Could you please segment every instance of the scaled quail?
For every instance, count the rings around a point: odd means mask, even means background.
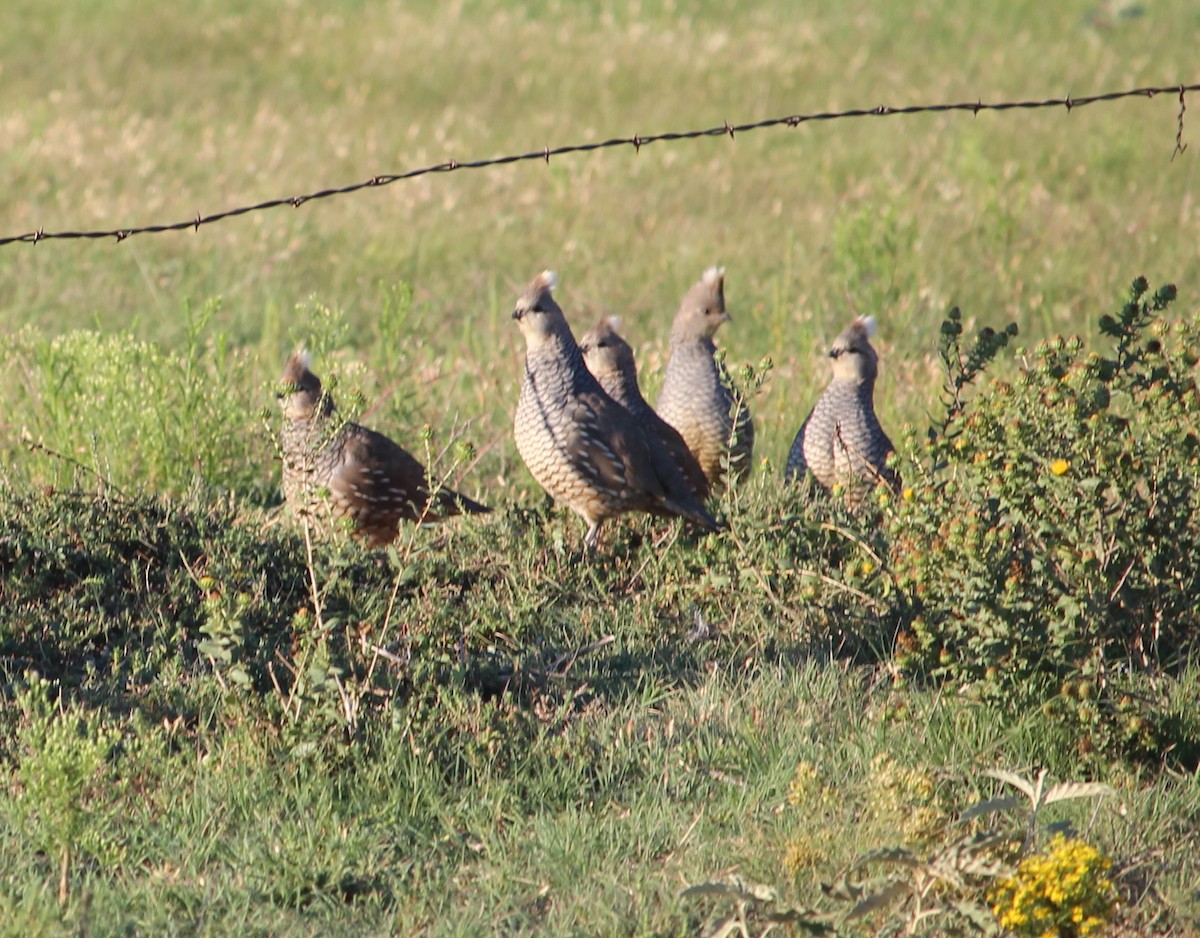
[[[647,433],[655,437],[665,445],[683,474],[697,500],[703,502],[711,492],[709,482],[698,462],[677,430],[661,418],[645,400],[640,391],[632,348],[616,330],[619,322],[616,317],[606,317],[580,338],[579,344],[586,366],[608,395],[628,411]]]
[[[694,496],[666,447],[647,433],[629,413],[606,394],[584,364],[579,347],[552,293],[556,283],[555,275],[548,270],[536,277],[518,299],[511,317],[517,320],[526,341],[525,371],[514,424],[517,447],[532,475],[554,499],[565,504],[586,520],[585,548],[597,548],[601,526],[607,519],[633,510],[683,517],[712,530],[718,526]]]
[[[279,398],[284,418],[281,440],[283,460],[282,480],[285,500],[294,512],[348,519],[372,548],[394,541],[401,521],[432,521],[464,512],[481,514],[491,509],[448,489],[432,485],[422,464],[386,436],[338,417],[332,397],[322,391],[320,379],[310,370],[311,360],[307,353],[297,352],[288,359],[282,377]]]
[[[860,479],[875,482],[882,480],[896,488],[898,477],[885,463],[893,447],[874,413],[873,394],[878,368],[878,357],[868,338],[875,333],[874,317],[858,317],[835,338],[830,350],[833,378],[802,425],[791,447],[786,469],[787,478],[799,480],[810,470],[819,483],[826,488]]]
[[[685,294],[673,324],[670,340],[670,356],[657,405],[658,414],[679,432],[698,461],[714,491],[723,487],[726,468],[732,468],[736,480],[742,478],[750,469],[754,439],[754,425],[745,400],[731,391],[723,372],[716,362],[713,337],[718,327],[731,318],[726,311],[724,296],[724,268],[712,267]]]

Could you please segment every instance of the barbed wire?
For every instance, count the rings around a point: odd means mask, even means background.
[[[948,112],[968,112],[976,116],[981,112],[1065,108],[1067,113],[1087,105],[1130,98],[1150,99],[1162,94],[1177,94],[1179,103],[1175,144],[1171,160],[1188,149],[1183,140],[1186,93],[1200,90],[1200,84],[1180,84],[1168,86],[1146,87],[1075,97],[985,103],[981,101],[894,107],[883,105],[875,107],[792,115],[736,124],[727,121],[720,126],[680,132],[664,132],[554,147],[547,146],[540,150],[476,160],[460,161],[454,159],[394,174],[377,175],[362,181],[338,187],[331,187],[300,195],[273,199],[205,215],[199,213],[185,221],[114,229],[47,232],[40,228],[32,232],[0,238],[0,247],[15,243],[35,244],[49,240],[92,240],[113,238],[119,243],[135,235],[194,230],[226,219],[286,206],[297,208],[309,202],[386,186],[425,175],[491,167],[538,160],[548,163],[552,157],[630,146],[637,152],[654,143],[727,136],[735,140],[736,135],[762,129],[799,126],[808,123],[867,117],[878,117]]]

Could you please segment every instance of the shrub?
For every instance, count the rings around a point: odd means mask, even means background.
[[[19,784],[19,803],[29,831],[42,849],[58,863],[58,903],[68,901],[71,866],[79,854],[97,858],[120,850],[111,834],[113,808],[111,804],[115,776],[109,763],[120,734],[104,723],[102,714],[77,708],[66,709],[53,703],[51,683],[33,676],[15,702],[24,716],[18,733],[19,749],[15,777]]]
[[[926,462],[907,470],[908,484],[889,523],[892,573],[908,605],[898,644],[897,665],[921,671],[1013,709],[1047,703],[1078,723],[1082,748],[1119,746],[1154,753],[1179,740],[1162,739],[1151,715],[1130,739],[1131,683],[1179,666],[1200,619],[1194,598],[1200,588],[1200,495],[1195,484],[1200,466],[1195,373],[1197,324],[1160,319],[1176,293],[1169,285],[1150,295],[1145,279],[1138,279],[1120,313],[1100,319],[1101,332],[1113,342],[1107,354],[1087,353],[1081,340],[1056,338],[1037,345],[1013,381],[995,381],[967,402],[963,393],[1016,331],[983,330],[969,351],[960,347],[961,322],[956,310],[944,323],[942,352],[948,371],[945,419],[930,431]]]
[[[85,329],[47,338],[27,328],[9,338],[4,359],[11,369],[16,400],[12,405],[21,418],[28,442],[60,460],[47,472],[42,462],[34,481],[67,487],[83,469],[86,485],[100,484],[127,491],[150,490],[181,494],[198,479],[225,489],[243,492],[257,490],[260,499],[271,489],[269,449],[250,402],[249,360],[244,352],[232,350],[225,336],[207,337],[208,326],[219,305],[215,301],[188,315],[184,347],[174,351],[126,334],[109,335]]]

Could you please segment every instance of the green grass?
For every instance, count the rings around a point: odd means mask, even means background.
[[[5,492],[0,504],[7,575],[0,586],[9,616],[2,635],[10,702],[0,728],[10,778],[0,810],[5,875],[0,906],[22,931],[315,933],[342,929],[466,934],[490,931],[688,934],[728,912],[718,900],[681,899],[681,887],[733,875],[776,886],[787,902],[838,909],[818,888],[861,853],[904,843],[907,814],[936,807],[939,824],[997,790],[985,769],[1046,767],[1055,779],[1099,778],[1116,790],[1100,803],[1047,809],[1042,822],[1068,819],[1115,858],[1129,923],[1194,923],[1199,792],[1194,774],[1080,755],[1069,728],[1036,708],[1015,716],[953,692],[896,688],[886,672],[833,659],[828,652],[879,625],[864,609],[776,584],[783,606],[752,577],[781,546],[752,515],[788,519],[809,500],[753,490],[753,512],[734,525],[741,545],[677,534],[664,552],[654,525],[622,525],[607,561],[580,564],[575,520],[509,509],[493,520],[407,532],[394,554],[372,554],[344,541],[316,544],[311,571],[303,535],[205,491],[165,500]],[[937,796],[881,788],[879,757],[929,780]],[[71,805],[69,898],[57,900],[63,805]],[[796,800],[793,780],[802,764],[816,766],[825,795]],[[694,603],[717,640],[691,641]],[[790,550],[800,549],[826,517],[791,530]],[[1184,675],[1178,693],[1195,696],[1197,679]],[[371,667],[375,644],[394,655]],[[58,747],[38,742],[57,726]]]
[[[858,855],[900,842],[900,818],[874,809],[880,754],[929,779],[950,815],[998,791],[990,767],[1108,782],[1114,796],[1050,807],[1043,821],[1067,818],[1115,858],[1125,924],[1144,933],[1200,928],[1200,791],[1193,766],[1090,755],[1050,712],[1002,712],[944,686],[900,686],[892,659],[897,603],[863,607],[845,585],[879,596],[859,569],[882,535],[868,524],[776,488],[788,444],[827,376],[822,351],[853,313],[880,318],[880,416],[898,442],[904,424],[925,431],[942,385],[937,332],[946,308],[959,303],[969,325],[1019,323],[1024,344],[1054,333],[1094,335],[1135,274],[1179,285],[1178,319],[1200,307],[1197,131],[1173,161],[1178,101],[1166,96],[1075,110],[868,118],[439,175],[170,235],[0,248],[0,933],[42,934],[415,933],[694,934],[730,912],[729,902],[679,897],[682,887],[731,875],[777,886],[785,903],[839,909],[820,889]],[[9,0],[0,37],[0,233],[157,223],[425,165],[598,139],[847,107],[1050,97],[1194,80],[1196,5],[1174,0],[1097,22],[1073,5],[937,3],[838,9],[800,3],[646,2],[627,9],[557,1],[287,5]],[[773,359],[769,383],[753,403],[763,464],[734,502],[720,505],[732,533],[711,538],[637,521],[614,530],[603,562],[580,562],[578,520],[546,509],[510,439],[523,347],[507,314],[522,284],[546,266],[561,274],[560,301],[579,332],[604,312],[621,314],[652,400],[677,299],[710,263],[725,264],[732,322],[719,337],[734,364]],[[312,545],[279,513],[273,388],[287,352],[305,341],[348,409],[432,460],[457,487],[498,507],[496,517],[405,533],[395,551],[371,555],[338,540]],[[832,801],[789,800],[800,763],[815,765]],[[1184,713],[1198,679],[1184,666],[1162,692]],[[697,611],[719,634],[715,642],[688,641]],[[473,442],[479,458],[456,462],[457,440]],[[70,867],[64,902],[57,896],[63,847]]]

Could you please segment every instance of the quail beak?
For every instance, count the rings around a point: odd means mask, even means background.
[[[511,318],[515,320],[520,320],[523,314],[521,308],[515,308],[511,314]]]

